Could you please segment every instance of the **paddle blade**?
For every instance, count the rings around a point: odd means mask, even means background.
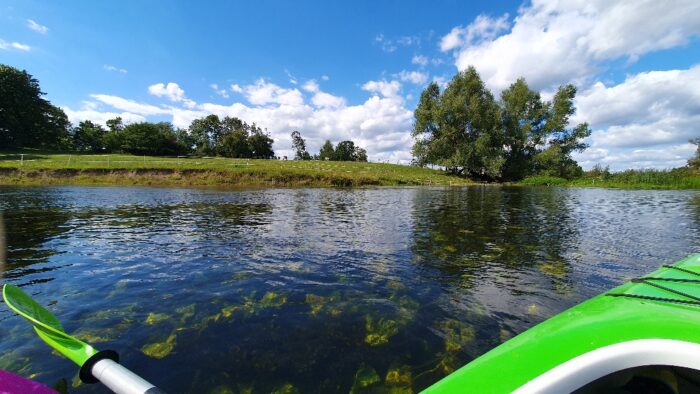
[[[6,284],[3,287],[3,298],[5,302],[10,308],[21,316],[30,321],[38,335],[48,344],[53,348],[80,366],[90,357],[98,352],[93,347],[65,333],[60,321],[51,313],[14,285]]]

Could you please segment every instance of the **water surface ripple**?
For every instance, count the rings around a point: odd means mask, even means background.
[[[454,188],[301,189],[235,191],[145,188],[79,187],[4,187],[0,189],[0,208],[6,219],[9,252],[5,281],[21,286],[62,320],[67,330],[101,348],[119,349],[123,363],[171,393],[288,392],[416,392],[501,342],[556,313],[627,279],[700,251],[700,193],[696,191],[624,191],[620,190],[486,187]],[[4,307],[0,309],[0,367],[52,385],[64,378],[71,393],[103,392],[103,388],[78,384],[75,367],[51,352],[20,319]]]

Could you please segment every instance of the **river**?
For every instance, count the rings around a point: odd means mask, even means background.
[[[18,285],[59,317],[66,329],[100,349],[118,349],[122,363],[168,392],[228,393],[233,392],[356,392],[417,391],[512,336],[581,301],[632,278],[700,251],[700,191],[633,191],[602,189],[508,187],[218,190],[159,188],[76,187],[0,187],[0,211],[4,212],[8,236],[8,261],[3,280]],[[64,378],[71,393],[105,392],[100,387],[78,384],[76,366],[54,354],[38,339],[27,323],[3,306],[0,310],[0,367],[52,385]]]

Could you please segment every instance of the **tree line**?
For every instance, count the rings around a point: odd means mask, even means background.
[[[493,181],[516,181],[532,175],[546,175],[571,179],[582,175],[582,169],[571,156],[573,152],[585,150],[587,146],[582,140],[590,135],[591,131],[586,123],[570,126],[569,121],[575,110],[573,102],[577,89],[572,85],[560,86],[551,101],[544,101],[538,92],[531,90],[524,79],[519,79],[500,94],[500,100],[496,100],[472,66],[454,76],[443,92],[434,81],[422,92],[419,104],[414,113],[415,121],[413,136],[417,138],[412,150],[416,164],[422,166],[429,164],[441,166],[453,173],[466,175],[472,178]]]
[[[0,149],[31,148],[53,150],[66,150],[97,153],[128,153],[142,155],[184,155],[188,154],[211,155],[239,158],[255,158],[268,159],[274,157],[273,141],[269,134],[254,123],[249,124],[235,117],[225,117],[221,120],[216,114],[193,120],[187,129],[176,128],[170,122],[142,122],[126,124],[119,117],[106,121],[106,127],[88,120],[82,121],[75,127],[71,124],[63,110],[44,99],[37,80],[27,72],[5,65],[0,65]]]
[[[309,154],[306,148],[306,141],[301,135],[299,131],[293,131],[291,134],[293,149],[295,153],[295,160],[318,160],[341,161],[348,161],[367,162],[368,159],[366,150],[356,145],[350,140],[340,141],[335,148],[330,140],[326,140],[320,149],[319,153],[314,155]]]

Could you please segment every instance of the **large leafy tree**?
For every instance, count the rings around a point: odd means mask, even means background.
[[[87,120],[79,123],[79,126],[73,128],[72,137],[74,149],[78,151],[95,152],[103,152],[105,147],[105,138],[107,131],[100,125]]]
[[[156,123],[143,122],[125,125],[116,135],[119,142],[119,150],[124,152],[141,155],[180,155],[188,152],[188,148],[179,142],[175,131],[171,123],[165,122]]]
[[[251,133],[249,139],[249,144],[251,152],[253,158],[265,159],[269,159],[274,157],[274,152],[272,148],[273,140],[269,135],[260,128],[254,124],[250,127]]]
[[[311,158],[310,154],[307,151],[306,146],[306,142],[301,136],[300,132],[295,130],[291,133],[292,143],[293,148],[295,152],[295,160],[310,160]]]
[[[334,155],[333,160],[340,161],[355,161],[356,159],[355,152],[356,148],[353,141],[348,140],[346,141],[342,141],[337,144]]]
[[[418,138],[413,150],[418,165],[435,164],[443,166],[455,174],[465,174],[472,177],[490,179],[500,178],[503,164],[505,160],[503,148],[503,134],[500,124],[500,108],[473,67],[469,67],[455,76],[442,94],[436,83],[430,84],[421,96],[420,102],[415,112],[415,123],[413,135]]]
[[[326,140],[322,147],[321,148],[318,157],[319,160],[334,160],[335,158],[335,150],[333,145],[330,140]]]
[[[222,142],[223,136],[222,123],[218,116],[212,114],[202,118],[193,120],[189,127],[189,133],[194,143],[194,148],[196,153],[206,155],[212,155],[216,154],[216,146]]]
[[[9,66],[0,64],[0,148],[17,148],[24,147],[57,149],[66,148],[70,145],[70,138],[69,134],[70,124],[64,112],[42,97],[44,94],[40,89],[38,80],[28,73]]]
[[[536,173],[569,178],[580,175],[582,170],[570,155],[576,151],[581,151],[588,146],[582,140],[591,134],[586,123],[569,127],[570,117],[576,112],[573,102],[576,92],[575,86],[566,85],[559,88],[551,102],[544,102],[538,93],[530,89],[524,79],[519,79],[501,94],[501,102],[496,102],[486,88],[474,68],[470,68],[456,75],[442,94],[437,84],[431,84],[422,93],[420,102],[415,112],[415,123],[413,134],[417,139],[413,148],[416,165],[434,164],[442,166],[454,173],[467,175],[474,178],[493,180],[517,180]]]

